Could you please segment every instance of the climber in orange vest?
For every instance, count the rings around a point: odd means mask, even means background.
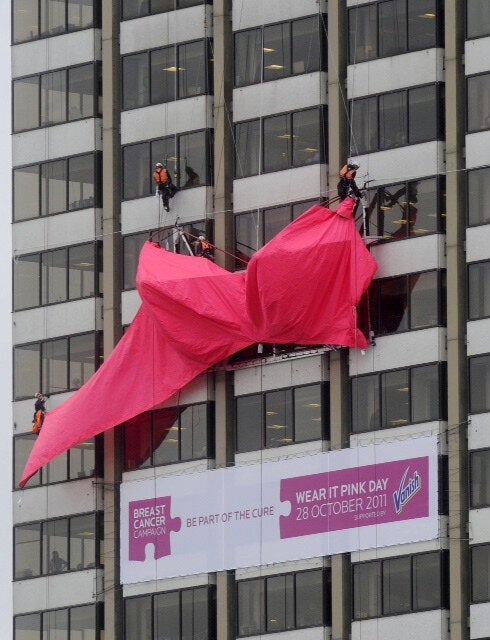
[[[350,163],[343,166],[339,173],[340,180],[337,186],[338,195],[342,201],[349,195],[355,198],[360,198],[362,194],[356,184],[355,180],[356,172],[359,167],[357,164]]]
[[[196,256],[202,257],[207,259],[214,260],[214,248],[212,244],[207,241],[204,235],[200,235],[196,244]]]
[[[153,179],[157,185],[158,192],[162,199],[163,205],[166,211],[169,212],[169,199],[174,196],[175,190],[171,188],[173,187],[171,176],[168,170],[162,163],[158,162],[155,166],[155,171],[153,175]]]
[[[46,411],[45,407],[45,403],[48,397],[39,392],[34,395],[36,399],[35,403],[33,421],[32,419],[33,425],[32,432],[37,435],[40,431],[43,423]]]

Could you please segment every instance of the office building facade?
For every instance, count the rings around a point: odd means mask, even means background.
[[[12,0],[13,328],[13,595],[15,640],[215,640],[278,634],[306,640],[383,638],[488,639],[490,632],[490,437],[486,424],[490,414],[490,15],[487,0],[341,0],[269,0]],[[122,337],[141,305],[135,279],[140,249],[151,235],[165,248],[185,254],[201,234],[215,245],[215,262],[229,270],[243,270],[253,254],[311,206],[336,197],[339,168],[349,159],[359,164],[357,183],[366,185],[370,250],[379,265],[363,315],[369,315],[370,346],[364,351],[328,345],[256,345],[198,377],[171,400],[59,456],[19,489],[18,483],[36,437],[31,431],[35,392],[48,394],[48,412],[61,405],[90,378]],[[250,476],[259,496],[266,495],[269,469],[292,468],[296,477],[311,475],[315,460],[355,460],[358,471],[372,456],[381,465],[397,461],[397,448],[423,458],[430,443],[430,532],[410,519],[363,542],[362,524],[345,544],[318,546],[319,534],[303,531],[283,556],[263,536],[239,543],[222,529],[231,511],[222,510],[219,533],[209,541],[217,560],[201,561],[207,545],[189,547],[188,562],[165,574],[165,559],[142,554],[148,572],[133,572],[126,544],[129,499],[154,500],[169,487],[198,489],[202,478]],[[155,192],[154,163],[166,163],[178,191],[166,212]],[[172,528],[172,545],[186,529],[213,526],[215,495],[204,495],[201,514]],[[261,498],[257,504],[240,503],[239,520],[266,519],[272,514]],[[224,481],[223,505],[236,498]],[[416,478],[398,507],[419,490]],[[357,214],[360,233],[367,232],[359,208]]]

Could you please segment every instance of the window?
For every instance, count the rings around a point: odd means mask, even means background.
[[[474,603],[486,602],[490,601],[490,544],[482,544],[471,547],[471,602]]]
[[[136,18],[159,13],[172,11],[175,9],[181,9],[189,7],[201,5],[207,3],[207,0],[141,0],[141,2],[136,2],[133,0],[122,0],[122,18],[123,20]]]
[[[440,233],[445,231],[446,204],[445,199],[445,184],[443,176],[438,178],[433,177],[379,187],[368,190],[368,215],[370,222],[370,232],[388,241],[419,237],[433,233]]]
[[[448,569],[447,556],[443,551],[426,553],[361,563],[353,565],[353,618],[359,620],[376,617],[396,615],[419,611],[448,607]]]
[[[253,120],[248,122],[239,123],[235,125],[235,139],[236,143],[235,154],[235,177],[240,178],[258,174],[261,172],[260,155],[261,141],[260,120]]]
[[[240,581],[237,582],[238,604],[238,637],[318,626],[330,625],[331,617],[329,602],[331,594],[330,571],[312,570]]]
[[[322,439],[325,430],[323,426],[328,420],[328,404],[326,398],[326,387],[320,384],[314,384],[236,397],[237,452],[242,452],[287,445],[292,443]]]
[[[93,207],[101,205],[100,199],[101,195],[100,181],[101,177],[101,153],[92,153],[34,165],[30,165],[13,169],[13,216],[15,222],[53,214]]]
[[[95,513],[74,516],[14,526],[14,579],[30,578],[42,575],[61,573],[86,569],[98,566],[98,535],[97,517]]]
[[[430,364],[415,367],[360,376],[352,379],[352,428],[355,433],[401,426],[411,423],[425,422],[444,419],[444,409],[445,403],[442,399],[444,375],[443,366],[435,364]]]
[[[211,426],[213,422],[213,413],[212,406],[208,404],[199,404],[156,410],[142,414],[132,419],[125,424],[125,467],[127,471],[135,469],[168,464],[189,460],[203,459],[212,456],[211,435]]]
[[[469,384],[470,406],[470,413],[481,413],[490,411],[490,354],[469,357],[469,373],[470,379]]]
[[[468,319],[473,320],[490,317],[490,261],[479,262],[468,264],[468,302],[469,308]]]
[[[70,638],[74,640],[80,638],[86,638],[92,640],[99,640],[103,635],[103,618],[100,606],[93,604],[85,605],[41,612],[19,615],[14,617],[14,640],[41,640],[48,637]]]
[[[442,88],[436,84],[395,91],[385,94],[350,100],[350,106],[352,126],[351,137],[351,155],[356,155],[400,147],[409,144],[416,144],[441,138],[443,117],[442,106]]]
[[[467,197],[468,225],[473,226],[490,223],[490,167],[484,167],[467,171]]]
[[[100,22],[100,3],[95,0],[44,0],[40,4],[38,0],[15,0],[12,5],[13,44],[61,34],[99,26]]]
[[[466,4],[466,16],[467,38],[475,38],[490,35],[490,15],[488,9],[488,4],[487,0],[469,0]]]
[[[101,84],[98,80],[100,69],[99,64],[89,64],[13,80],[13,132],[18,132],[100,115],[99,108],[96,104],[96,97],[100,98]]]
[[[490,448],[470,452],[470,484],[471,508],[477,508],[490,506]]]
[[[415,3],[408,0],[385,0],[365,6],[361,6],[350,9],[348,13],[349,29],[349,62],[353,64],[382,57],[397,55],[413,51],[440,46],[438,28],[442,12],[438,0],[419,0]]]
[[[210,58],[207,41],[202,40],[123,56],[122,61],[123,87],[123,109],[131,109],[190,97],[207,93],[209,89],[209,81],[211,74],[209,66]]]
[[[14,396],[15,400],[30,398],[41,388],[45,394],[50,394],[78,389],[87,381],[98,367],[100,358],[100,335],[96,333],[86,333],[62,338],[14,346],[14,377],[15,383]]]
[[[212,184],[212,171],[211,148],[209,143],[210,131],[198,131],[150,141],[141,142],[123,147],[123,196],[124,200],[151,196],[154,192],[153,176],[155,162],[164,162],[173,176],[173,181],[180,189]]]
[[[277,171],[320,162],[325,162],[327,150],[325,136],[326,109],[322,108],[316,108],[295,112],[269,116],[262,119],[235,124],[236,153],[235,162],[235,177],[240,178],[272,171]]]
[[[320,70],[326,70],[326,49],[325,45],[326,23],[326,16],[312,16],[291,21],[274,24],[235,33],[235,86],[239,87],[270,80],[274,80],[294,75],[309,73]]]
[[[101,469],[100,450],[99,443],[95,438],[74,447],[64,454],[59,456],[34,475],[25,486],[31,487],[56,483],[74,479],[78,479],[95,476]],[[14,467],[13,488],[17,489],[29,457],[36,440],[36,436],[30,433],[14,437],[13,444]]]
[[[430,271],[429,272],[408,274],[403,276],[376,280],[371,284],[371,320],[373,329],[376,335],[384,335],[404,331],[421,329],[441,325],[442,303],[445,298],[444,294],[445,282],[444,272]]]
[[[490,129],[490,73],[467,77],[467,132],[471,133]]]
[[[97,263],[97,245],[90,243],[44,252],[16,257],[13,264],[14,286],[14,311],[31,308],[42,305],[57,303],[94,296],[99,273],[99,267]]]
[[[176,591],[165,592],[125,599],[125,624],[124,639],[153,640],[153,638],[165,638],[169,640],[214,640],[216,634],[215,587],[204,586]]]

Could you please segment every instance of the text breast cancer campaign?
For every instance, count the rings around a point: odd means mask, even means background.
[[[388,443],[294,458],[178,476],[165,476],[123,483],[121,490],[121,571],[123,583],[223,570],[325,555],[434,538],[438,532],[437,501],[437,440],[431,437],[395,443]]]

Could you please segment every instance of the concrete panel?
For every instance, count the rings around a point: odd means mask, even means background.
[[[262,367],[253,367],[236,370],[234,374],[234,390],[236,396],[244,395],[268,390],[313,383],[326,379],[322,371],[322,356],[318,355],[310,357],[286,360],[282,362],[267,364]]]
[[[120,45],[122,55],[136,51],[165,46],[170,44],[200,39],[211,35],[208,26],[212,24],[212,13],[210,5],[202,5],[176,11],[172,11],[121,22]]]
[[[140,232],[146,230],[153,230],[174,225],[177,218],[181,224],[206,218],[212,210],[212,198],[213,188],[203,186],[179,191],[170,202],[170,213],[165,212],[159,199],[153,196],[125,201],[121,205],[121,230],[123,235]]]
[[[382,278],[406,274],[411,272],[445,268],[446,264],[445,247],[445,236],[436,234],[372,246],[371,251],[378,265],[378,269],[374,278]]]
[[[445,144],[440,141],[432,141],[373,153],[367,155],[362,155],[352,158],[360,165],[357,182],[361,184],[364,179],[372,180],[369,187],[405,180],[410,180],[445,173],[446,169],[444,158]]]
[[[63,34],[53,38],[47,38],[14,46],[11,50],[12,56],[12,78],[20,77],[80,64],[91,62],[95,59],[101,59],[101,39],[99,30],[87,29],[78,32]]]
[[[474,640],[489,637],[490,633],[490,602],[487,603],[475,604],[470,605],[470,637]]]
[[[39,521],[76,514],[90,513],[97,509],[96,489],[93,477],[80,480],[76,480],[66,483],[53,484],[48,486],[36,487],[16,493],[13,500],[13,525],[25,522]]]
[[[212,127],[212,96],[201,95],[194,97],[121,112],[121,144],[123,145],[155,138],[173,135],[179,133],[199,130]]]
[[[36,611],[40,611],[84,604],[91,604],[97,600],[96,575],[97,571],[93,569],[21,581],[13,583],[13,611],[14,615]]]
[[[393,369],[401,367],[407,367],[420,364],[442,361],[446,359],[445,341],[446,329],[436,327],[428,329],[407,332],[402,335],[398,334],[376,338],[376,346],[369,346],[365,352],[358,350],[350,349],[349,356],[350,375],[355,376],[373,372]]]
[[[490,71],[490,37],[481,37],[483,38],[474,39],[465,41],[465,75],[471,75],[481,73],[486,71]]]
[[[481,508],[479,509],[470,509],[469,514],[469,534],[470,544],[474,545],[477,544],[490,542],[490,508]]]
[[[434,48],[365,62],[354,65],[349,65],[347,71],[347,89],[349,99],[380,93],[388,92],[407,87],[416,86],[444,81],[443,62],[443,50]]]
[[[123,326],[127,326],[132,322],[138,311],[141,305],[141,299],[137,290],[132,290],[130,291],[126,291],[122,293],[121,313],[122,317],[121,321]]]
[[[470,168],[488,165],[490,164],[490,130],[479,132],[466,135],[466,167]]]
[[[235,212],[282,204],[297,201],[326,197],[326,166],[321,163],[308,166],[234,180],[233,187]]]
[[[265,2],[262,0],[235,0],[233,3],[233,10],[232,17],[234,30],[240,30],[255,26],[260,26],[265,24],[278,22],[286,18],[291,19],[298,17],[318,14],[319,11],[327,13],[326,0],[303,0],[299,3],[294,0],[269,0]]]
[[[96,232],[96,219],[100,218],[101,210],[91,209],[85,209],[16,223],[12,224],[12,244],[15,255],[19,255],[61,247],[73,244],[95,241]]]
[[[129,597],[151,593],[158,593],[164,591],[168,591],[201,586],[205,586],[209,584],[214,584],[213,576],[206,574],[198,574],[196,575],[172,578],[164,580],[157,580],[146,582],[123,585],[123,597]]]
[[[352,640],[364,640],[368,638],[376,638],[376,640],[410,640],[418,640],[422,638],[429,638],[433,640],[445,640],[449,639],[448,624],[449,611],[441,610],[430,611],[397,616],[358,621],[352,622]]]
[[[256,465],[260,471],[260,464],[264,462],[289,459],[288,458],[315,455],[321,453],[329,449],[329,443],[326,441],[315,441],[289,445],[271,449],[266,449],[255,451],[235,454],[235,466]],[[305,464],[307,467],[307,460]]]
[[[239,568],[235,570],[236,580],[240,580],[275,575],[314,569],[330,566],[332,560],[328,557],[323,557],[319,558],[313,558],[294,561],[271,564],[266,566]]]
[[[352,563],[364,562],[372,560],[395,557],[405,555],[422,553],[434,551],[438,551],[444,547],[438,537],[434,540],[415,542],[387,547],[379,547],[371,549],[353,552],[350,554]],[[441,517],[441,526],[444,524]]]
[[[470,356],[481,353],[488,353],[490,349],[489,339],[490,323],[490,319],[488,318],[467,322],[467,355]]]
[[[13,167],[25,165],[93,151],[101,148],[101,124],[99,119],[91,118],[15,134],[12,137],[12,163]]]
[[[271,114],[283,112],[286,104],[288,112],[327,103],[327,74],[322,72],[316,72],[248,86],[233,90],[233,121],[237,122]]]
[[[95,325],[95,297],[17,312],[13,316],[13,344],[19,344],[43,340],[66,335],[68,326],[71,334],[94,331]]]
[[[484,413],[471,415],[469,419],[468,432],[468,448],[473,449],[490,448],[490,413]]]
[[[420,423],[380,430],[350,435],[350,447],[359,447],[399,440],[411,439],[426,436],[439,436],[442,431],[448,424],[442,421],[433,421],[431,422]],[[441,440],[439,443],[439,454],[445,454],[447,450],[447,446],[446,442]]]
[[[468,263],[481,260],[490,259],[490,225],[482,225],[475,227],[470,227],[466,229],[466,258]]]

